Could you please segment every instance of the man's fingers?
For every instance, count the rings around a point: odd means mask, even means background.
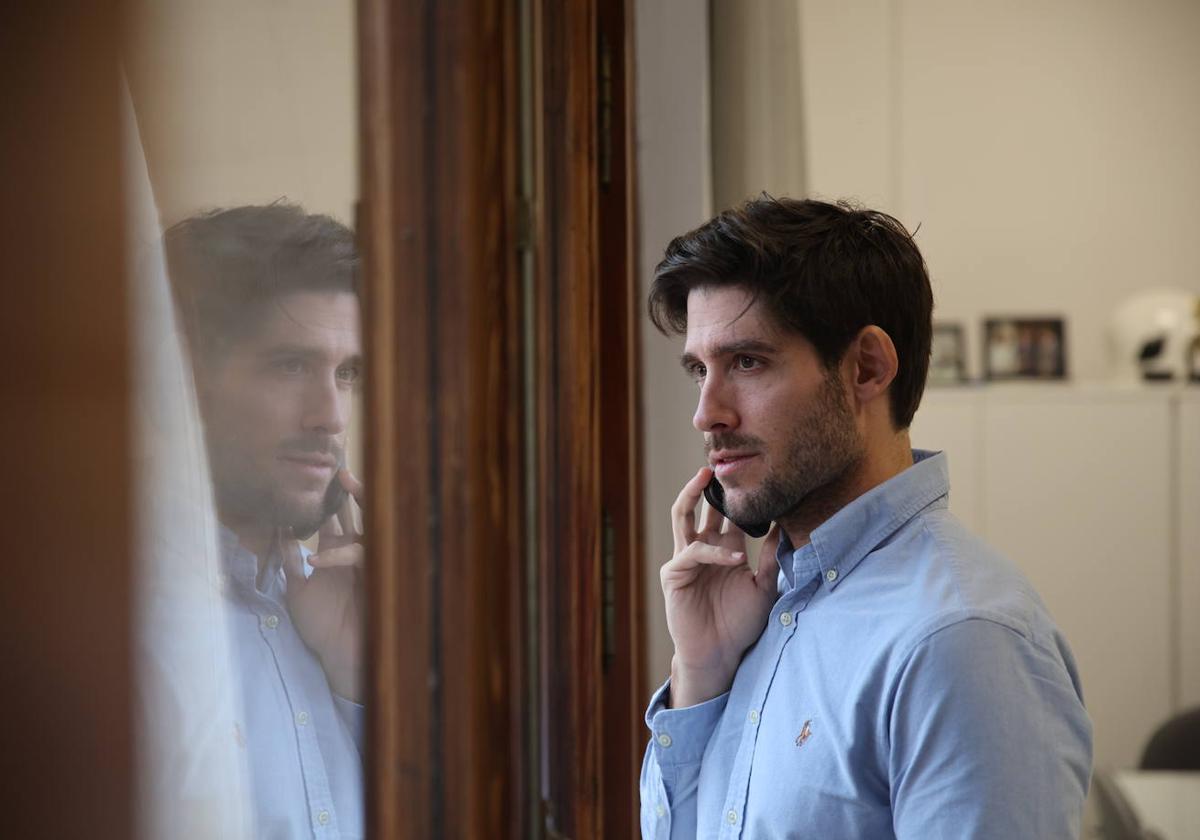
[[[747,562],[745,553],[741,551],[731,551],[726,548],[701,542],[693,542],[661,568],[660,577],[665,589],[685,585],[691,581],[700,567],[710,565],[730,567],[745,566]]]
[[[346,533],[343,529],[339,517],[335,515],[327,518],[321,525],[318,531],[318,547],[325,542],[330,542]]]
[[[703,512],[702,519],[702,525],[700,533],[707,534],[720,537],[726,518],[718,510],[707,502],[707,499],[701,502]]]
[[[695,508],[712,473],[707,466],[700,469],[696,474],[682,489],[671,509],[672,528],[674,540],[674,553],[677,555],[696,539]]]
[[[344,467],[339,470],[338,476],[341,481],[342,485],[361,507],[365,503],[364,488],[362,482],[354,476],[348,468]]]
[[[337,478],[348,494],[337,514],[343,534],[354,534],[359,533],[361,529],[356,521],[354,509],[355,504],[361,507],[364,503],[363,485],[348,469],[343,467],[339,470]]]
[[[297,585],[302,585],[306,580],[303,569],[303,556],[298,542],[289,539],[284,541],[282,563],[286,578],[291,585],[294,581]]]
[[[363,546],[357,542],[346,545],[321,551],[316,554],[311,555],[308,559],[309,564],[315,568],[328,568],[360,565],[363,560]]]
[[[780,540],[780,526],[775,523],[764,540],[760,550],[758,567],[755,573],[756,584],[765,592],[773,591],[777,588],[779,568],[777,553]]]

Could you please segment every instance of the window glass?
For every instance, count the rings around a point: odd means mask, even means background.
[[[360,397],[363,381],[359,256],[353,224],[357,195],[357,111],[354,3],[346,0],[281,4],[264,0],[157,0],[133,5],[124,58],[126,159],[132,298],[135,306],[136,442],[138,460],[140,821],[145,837],[363,837],[363,615]]]

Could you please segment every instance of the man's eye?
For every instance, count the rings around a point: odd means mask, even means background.
[[[350,383],[356,382],[359,378],[360,374],[359,368],[354,366],[341,367],[337,371],[337,377],[341,382]]]
[[[693,364],[688,369],[689,376],[697,383],[701,382],[706,374],[706,367],[701,364]]]
[[[739,370],[752,370],[760,366],[759,360],[748,356],[738,356],[735,361],[736,365]]]
[[[304,363],[298,359],[282,359],[275,362],[275,368],[282,373],[290,375],[294,375],[303,372],[304,368]]]

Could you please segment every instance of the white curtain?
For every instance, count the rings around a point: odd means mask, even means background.
[[[132,337],[137,495],[137,615],[135,647],[138,667],[139,828],[144,838],[249,838],[253,835],[244,742],[235,725],[237,693],[222,602],[216,520],[192,373],[177,326],[166,273],[159,220],[128,87],[123,85],[124,155],[130,297],[136,333]]]

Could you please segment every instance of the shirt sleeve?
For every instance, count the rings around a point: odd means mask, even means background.
[[[1078,838],[1091,767],[1092,745],[1091,723],[1064,660],[1055,648],[1037,645],[1006,625],[986,619],[969,619],[943,628],[924,638],[912,651],[897,681],[890,717],[890,775],[895,835],[901,840],[936,840],[940,838],[977,838],[1015,840],[1042,838]]]
[[[652,735],[644,757],[640,779],[641,829],[644,840],[695,840],[697,827],[697,791],[702,759],[707,745],[723,713],[729,696],[728,692],[697,705],[680,709],[666,708],[670,685],[669,680],[652,697],[645,719]]]

